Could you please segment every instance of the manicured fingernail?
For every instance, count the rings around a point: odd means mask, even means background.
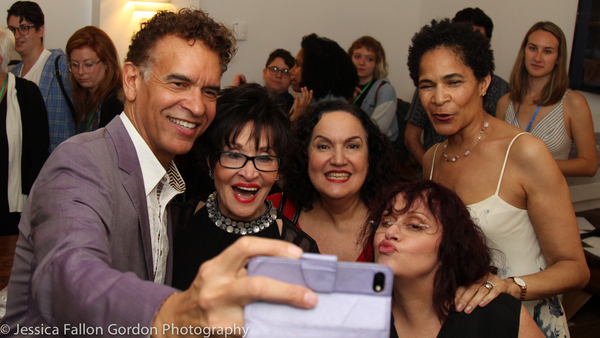
[[[480,308],[481,307],[485,306],[485,301],[481,301],[483,302],[479,303]]]
[[[303,253],[302,249],[297,246],[293,245],[289,245],[288,248],[288,252],[294,257],[300,257]]]
[[[472,309],[472,308],[473,307],[469,306],[465,309],[465,313],[469,314],[470,312],[471,314]]]
[[[463,309],[464,305],[460,303],[456,306],[456,311],[459,312]]]
[[[304,300],[307,305],[312,307],[316,306],[317,302],[318,302],[318,298],[316,294],[312,292],[306,292],[304,296]]]

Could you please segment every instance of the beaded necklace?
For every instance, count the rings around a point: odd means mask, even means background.
[[[213,221],[216,226],[229,233],[239,234],[240,235],[253,234],[257,233],[269,227],[277,218],[277,209],[275,208],[270,200],[266,200],[267,204],[267,211],[261,216],[249,222],[240,221],[236,221],[222,215],[218,208],[217,201],[217,193],[215,190],[208,198],[206,204],[209,218]]]

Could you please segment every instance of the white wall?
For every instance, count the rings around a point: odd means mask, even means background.
[[[495,51],[497,74],[507,80],[522,37],[532,24],[541,20],[550,20],[562,27],[571,46],[574,29],[578,0],[478,0],[419,0],[303,0],[171,0],[175,8],[193,5],[201,7],[218,20],[230,25],[238,21],[245,21],[248,25],[247,40],[238,42],[239,52],[222,80],[224,85],[229,84],[236,73],[244,73],[250,81],[262,82],[262,70],[268,54],[276,48],[285,48],[295,55],[299,49],[301,37],[314,32],[337,41],[345,50],[357,38],[363,35],[371,35],[381,41],[386,51],[390,70],[389,77],[400,98],[410,99],[414,89],[406,68],[406,56],[411,37],[422,26],[434,18],[451,17],[460,9],[471,6],[479,6],[491,17],[495,25],[492,45]],[[149,13],[133,12],[133,2],[125,0],[37,0],[46,16],[46,28],[45,45],[49,48],[65,48],[66,41],[74,31],[86,25],[95,23],[109,34],[115,43],[121,60],[125,57],[131,34],[139,28],[139,21]],[[595,117],[596,129],[600,130],[600,96],[585,94],[592,106],[592,111],[599,114]],[[0,0],[0,24],[6,24],[6,11],[14,0]]]
[[[98,17],[99,23],[99,27],[105,31],[111,38],[115,44],[120,60],[124,61],[131,38],[131,37],[139,28],[140,22],[152,16],[153,12],[134,12],[135,5],[133,1],[123,0],[94,0],[100,1]],[[172,0],[171,8],[178,8],[194,6],[198,7],[200,0]]]
[[[236,58],[223,78],[223,84],[229,84],[236,73],[244,73],[250,81],[262,82],[262,71],[269,53],[277,48],[287,49],[295,56],[299,50],[302,37],[313,32],[336,41],[346,50],[354,40],[364,35],[371,35],[380,41],[385,48],[390,70],[389,79],[395,87],[399,97],[409,99],[414,88],[409,79],[406,65],[406,53],[412,36],[419,25],[419,16],[414,14],[420,11],[419,1],[403,0],[373,0],[369,1],[357,0],[341,0],[331,1],[309,0],[300,1],[294,0],[255,0],[251,1],[237,0],[201,0],[201,7],[218,20],[230,25],[237,21],[246,21],[248,29],[247,40],[238,42],[239,50]]]

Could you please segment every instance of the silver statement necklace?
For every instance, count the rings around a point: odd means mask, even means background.
[[[479,141],[480,141],[485,130],[489,125],[489,122],[485,121],[483,127],[480,131],[479,135],[478,136],[473,143],[464,154],[465,157],[469,155],[471,151]],[[444,151],[443,155],[446,161],[449,162],[456,162],[456,160],[460,158],[460,155],[456,155],[455,157],[451,158],[450,159],[446,153],[446,150],[448,145],[448,141],[447,139],[444,145]]]
[[[217,193],[215,190],[208,198],[206,204],[209,218],[213,221],[216,226],[227,232],[242,235],[257,233],[269,227],[277,218],[277,209],[275,208],[270,200],[266,200],[267,204],[267,211],[261,216],[256,219],[249,222],[237,221],[232,220],[229,218],[222,215],[219,210],[217,204]]]

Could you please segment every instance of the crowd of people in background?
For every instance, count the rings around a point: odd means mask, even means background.
[[[399,98],[388,76],[388,63],[383,45],[371,35],[357,38],[346,51],[337,42],[313,33],[303,37],[296,56],[281,48],[269,53],[262,73],[265,84],[249,83],[243,74],[235,75],[232,85],[221,90],[221,78],[236,50],[232,32],[200,10],[160,11],[133,36],[123,66],[111,37],[95,26],[82,27],[69,38],[65,50],[44,48],[44,14],[36,2],[18,0],[8,9],[7,28],[0,27],[0,109],[6,137],[0,137],[0,235],[19,235],[4,322],[10,325],[59,325],[82,322],[96,325],[144,323],[155,328],[165,323],[206,326],[242,324],[243,306],[253,300],[270,300],[308,309],[316,305],[316,295],[307,288],[244,277],[246,259],[261,254],[298,258],[302,252],[333,254],[343,261],[375,262],[389,266],[394,272],[391,337],[454,334],[464,337],[569,337],[569,333],[560,294],[585,287],[589,277],[565,176],[595,176],[597,169],[596,145],[591,113],[585,97],[568,88],[566,39],[561,29],[552,22],[536,22],[523,38],[509,82],[495,75],[494,54],[490,46],[494,24],[480,8],[461,9],[452,19],[433,20],[413,36],[408,54],[408,70],[416,88],[407,114],[400,114]],[[420,170],[414,178],[403,177],[393,146],[403,142]],[[23,60],[9,70],[8,65],[13,48]]]

